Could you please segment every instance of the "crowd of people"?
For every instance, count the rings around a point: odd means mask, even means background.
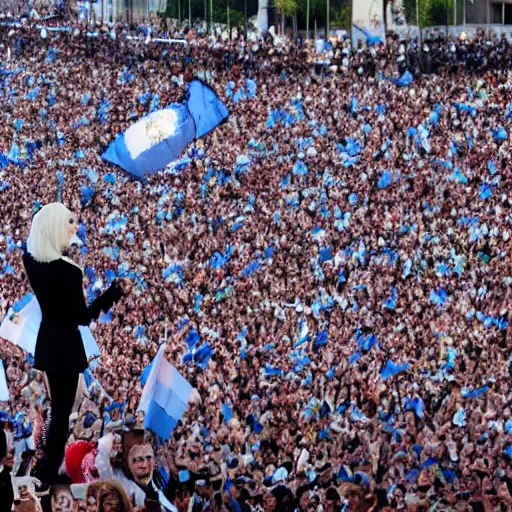
[[[33,213],[43,205],[59,199],[79,216],[82,243],[71,256],[84,267],[89,301],[118,276],[133,280],[133,293],[91,327],[102,352],[87,372],[71,420],[66,469],[75,486],[61,489],[52,497],[55,510],[114,511],[176,509],[221,511],[511,510],[512,504],[512,435],[509,308],[512,278],[508,245],[511,234],[510,137],[512,114],[511,49],[506,39],[414,42],[389,37],[386,46],[353,45],[345,36],[331,41],[319,55],[309,44],[270,36],[230,39],[162,28],[161,34],[186,38],[188,45],[151,42],[156,32],[143,27],[98,27],[99,37],[85,37],[83,24],[68,32],[41,31],[28,23],[0,28],[0,119],[0,296],[2,316],[30,289],[20,260]],[[144,181],[136,181],[100,159],[105,147],[140,117],[184,98],[188,81],[197,76],[211,84],[231,112],[227,122],[189,148],[181,160]],[[0,349],[11,395],[1,414],[14,449],[13,474],[27,477],[41,449],[48,410],[44,376],[31,368],[31,356],[4,340]],[[166,356],[197,391],[168,443],[155,443],[138,410],[144,372],[163,341],[168,344]],[[30,486],[22,479],[15,507],[27,505]],[[140,41],[123,37],[144,30]]]

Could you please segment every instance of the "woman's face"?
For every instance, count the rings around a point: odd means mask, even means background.
[[[119,497],[115,494],[108,494],[103,498],[100,510],[102,512],[119,512],[120,508],[120,501]]]
[[[271,494],[269,493],[265,496],[264,501],[264,509],[268,511],[275,511],[277,506],[277,499]]]
[[[75,216],[72,216],[69,221],[68,233],[69,241],[74,237],[77,231],[77,222]]]
[[[395,504],[395,508],[397,509],[401,509],[405,508],[405,500],[404,502],[405,497],[403,491],[400,489],[396,489],[394,493]]]

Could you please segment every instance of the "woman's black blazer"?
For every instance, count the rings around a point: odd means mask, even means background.
[[[80,332],[78,326],[88,326],[92,320],[97,319],[101,311],[107,312],[122,296],[122,292],[115,280],[109,289],[87,307],[83,292],[83,273],[79,267],[63,258],[47,263],[38,262],[26,251],[23,256],[23,262],[31,287],[41,307],[42,319],[37,338],[34,367],[39,370],[50,372],[81,373],[87,368],[88,364]]]

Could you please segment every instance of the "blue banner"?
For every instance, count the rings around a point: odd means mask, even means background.
[[[228,111],[213,89],[199,80],[193,80],[188,87],[188,91],[187,106],[194,120],[196,127],[196,138],[201,138],[211,131],[224,121],[229,115]]]

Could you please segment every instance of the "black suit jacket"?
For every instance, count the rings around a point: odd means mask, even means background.
[[[7,468],[3,468],[0,472],[0,512],[11,512],[14,496],[11,478],[11,470]],[[4,457],[7,455],[8,445],[3,423],[0,423],[0,461],[3,461]]]
[[[122,296],[122,292],[115,281],[108,290],[87,307],[83,293],[83,273],[79,267],[62,258],[48,263],[37,262],[30,253],[25,252],[23,259],[24,266],[33,291],[40,305],[42,313],[42,319],[37,339],[34,368],[49,372],[72,373],[81,373],[87,368],[88,364],[80,332],[77,326],[88,326],[92,320],[97,319],[101,311],[107,312]]]

